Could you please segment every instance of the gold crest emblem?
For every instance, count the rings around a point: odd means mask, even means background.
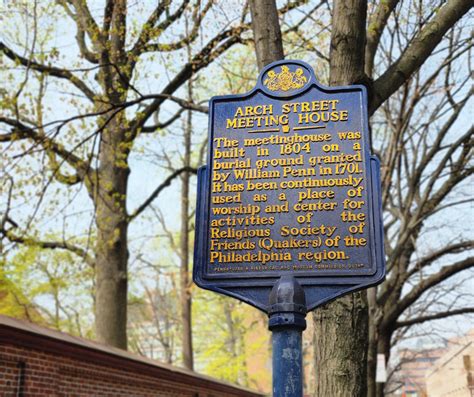
[[[276,73],[274,69],[268,72],[267,77],[264,81],[264,84],[269,90],[274,91],[280,90],[285,91],[301,88],[306,84],[307,80],[302,68],[297,68],[295,72],[291,72],[288,66],[282,65],[280,73]]]

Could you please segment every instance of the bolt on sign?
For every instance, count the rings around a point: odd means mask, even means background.
[[[235,297],[266,312],[270,290],[281,275],[292,274],[304,288],[309,310],[345,293],[373,285],[381,281],[385,274],[380,196],[379,161],[370,154],[366,91],[363,86],[325,87],[318,83],[311,67],[305,62],[289,60],[272,63],[262,70],[255,88],[246,94],[214,97],[210,101],[208,162],[199,170],[194,269],[194,281],[201,287]]]

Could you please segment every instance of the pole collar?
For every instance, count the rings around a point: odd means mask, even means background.
[[[293,275],[282,275],[273,287],[269,297],[269,303],[267,311],[269,316],[269,329],[272,330],[276,327],[290,327],[299,328],[303,330],[307,327],[305,317],[307,312],[305,294],[304,290]]]

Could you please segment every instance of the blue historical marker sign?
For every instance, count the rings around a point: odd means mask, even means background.
[[[201,287],[235,297],[267,311],[269,292],[281,275],[292,274],[304,289],[309,310],[342,294],[376,284],[383,279],[385,272],[380,197],[379,163],[370,153],[367,108],[367,95],[364,86],[323,87],[317,81],[311,67],[304,62],[287,60],[272,63],[261,72],[256,87],[247,94],[215,97],[210,100],[208,165],[199,170],[194,271],[194,281]]]

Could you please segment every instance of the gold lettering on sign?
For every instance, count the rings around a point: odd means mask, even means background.
[[[361,121],[353,119],[345,99],[331,99],[325,94],[315,100],[308,101],[287,99],[263,104],[252,98],[252,104],[241,103],[231,109],[225,108],[226,118],[214,126],[210,172],[209,266],[215,273],[224,273],[285,271],[318,273],[337,272],[345,274],[368,267],[359,257],[369,257],[369,218],[365,163],[366,154]],[[268,72],[263,82],[270,91],[287,91],[301,88],[309,82],[302,68],[284,65]]]

